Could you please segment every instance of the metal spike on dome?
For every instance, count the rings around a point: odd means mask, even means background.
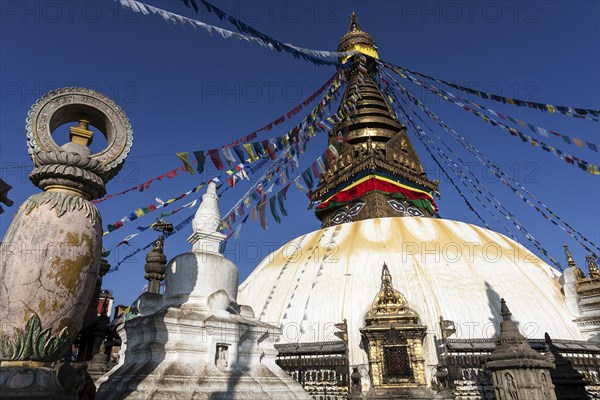
[[[595,256],[592,254],[590,254],[586,256],[586,265],[587,263],[589,277],[592,279],[600,279],[600,271],[595,260]]]
[[[565,251],[568,267],[576,267],[575,261],[574,260],[566,244],[563,245]]]
[[[353,9],[351,16],[349,28],[348,32],[349,31],[353,31],[360,30],[360,26],[358,22],[357,16],[354,10]]]

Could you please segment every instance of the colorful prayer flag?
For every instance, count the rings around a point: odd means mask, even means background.
[[[181,153],[176,153],[177,157],[181,160],[184,166],[185,170],[191,174],[194,174],[194,172],[188,159],[188,153],[186,152],[179,152]]]
[[[221,159],[219,154],[218,149],[212,149],[207,151],[207,152],[213,163],[218,170],[224,170],[226,169]]]
[[[201,174],[202,174],[204,170],[205,160],[205,156],[203,151],[194,151],[193,153],[195,158],[197,162],[197,166],[196,169],[200,175]]]

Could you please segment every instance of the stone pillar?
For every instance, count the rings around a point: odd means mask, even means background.
[[[64,398],[64,393],[51,366],[70,346],[80,329],[95,286],[101,260],[102,234],[100,215],[91,201],[105,194],[105,185],[120,169],[132,145],[132,131],[127,117],[113,101],[92,90],[80,88],[64,88],[49,93],[34,103],[26,121],[27,146],[35,167],[30,175],[31,181],[43,191],[30,197],[20,206],[2,242],[0,266],[0,326],[4,329],[0,334],[0,398],[26,398],[47,399]],[[51,135],[58,126],[76,121],[79,125],[71,127],[71,141],[61,146],[55,143]],[[108,143],[107,148],[93,155],[88,147],[93,138],[90,124],[102,132]]]
[[[163,251],[162,241],[160,239],[157,243],[147,255],[146,258],[145,271],[146,273],[144,277],[148,282],[148,293],[159,294],[160,292],[160,283],[165,279],[166,265],[166,256]]]
[[[550,371],[555,366],[547,358],[531,348],[527,340],[518,331],[516,324],[511,318],[511,314],[504,299],[501,299],[501,313],[503,320],[500,327],[500,332],[496,339],[496,348],[489,357],[485,367],[492,372],[492,380],[497,400],[527,400],[531,399],[550,400],[557,400],[551,378]]]

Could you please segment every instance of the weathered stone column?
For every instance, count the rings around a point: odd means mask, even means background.
[[[94,91],[82,88],[65,88],[48,93],[36,102],[28,114],[26,125],[28,149],[35,167],[30,175],[31,181],[44,191],[30,197],[20,206],[2,242],[0,270],[0,398],[66,398],[51,366],[69,347],[80,329],[96,282],[101,259],[102,231],[98,209],[89,201],[106,194],[105,185],[120,169],[132,145],[132,131],[127,117],[113,101]],[[70,128],[70,142],[60,146],[52,139],[52,134],[59,126],[73,122],[79,124]],[[92,142],[94,133],[88,128],[91,124],[105,136],[108,146],[93,155],[87,146]]]

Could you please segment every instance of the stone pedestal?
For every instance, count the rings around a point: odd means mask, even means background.
[[[217,399],[221,400],[236,399],[244,400],[261,399],[310,399],[309,395],[275,363],[276,351],[274,341],[280,334],[280,329],[256,320],[252,308],[236,304],[238,273],[235,265],[221,254],[221,243],[225,236],[216,231],[220,221],[214,183],[210,183],[194,221],[194,232],[189,240],[193,245],[193,252],[181,254],[168,263],[165,280],[166,288],[162,298],[155,294],[140,297],[140,316],[125,322],[122,341],[125,346],[123,362],[97,381],[99,387],[96,398],[101,400],[124,399]]]
[[[10,363],[2,362],[0,365],[0,398],[5,399],[20,399],[43,400],[51,399],[60,400],[77,400],[79,396],[67,395],[63,387],[59,382],[55,369],[49,366],[44,366],[34,363],[29,364],[25,363],[19,366],[11,366]]]

